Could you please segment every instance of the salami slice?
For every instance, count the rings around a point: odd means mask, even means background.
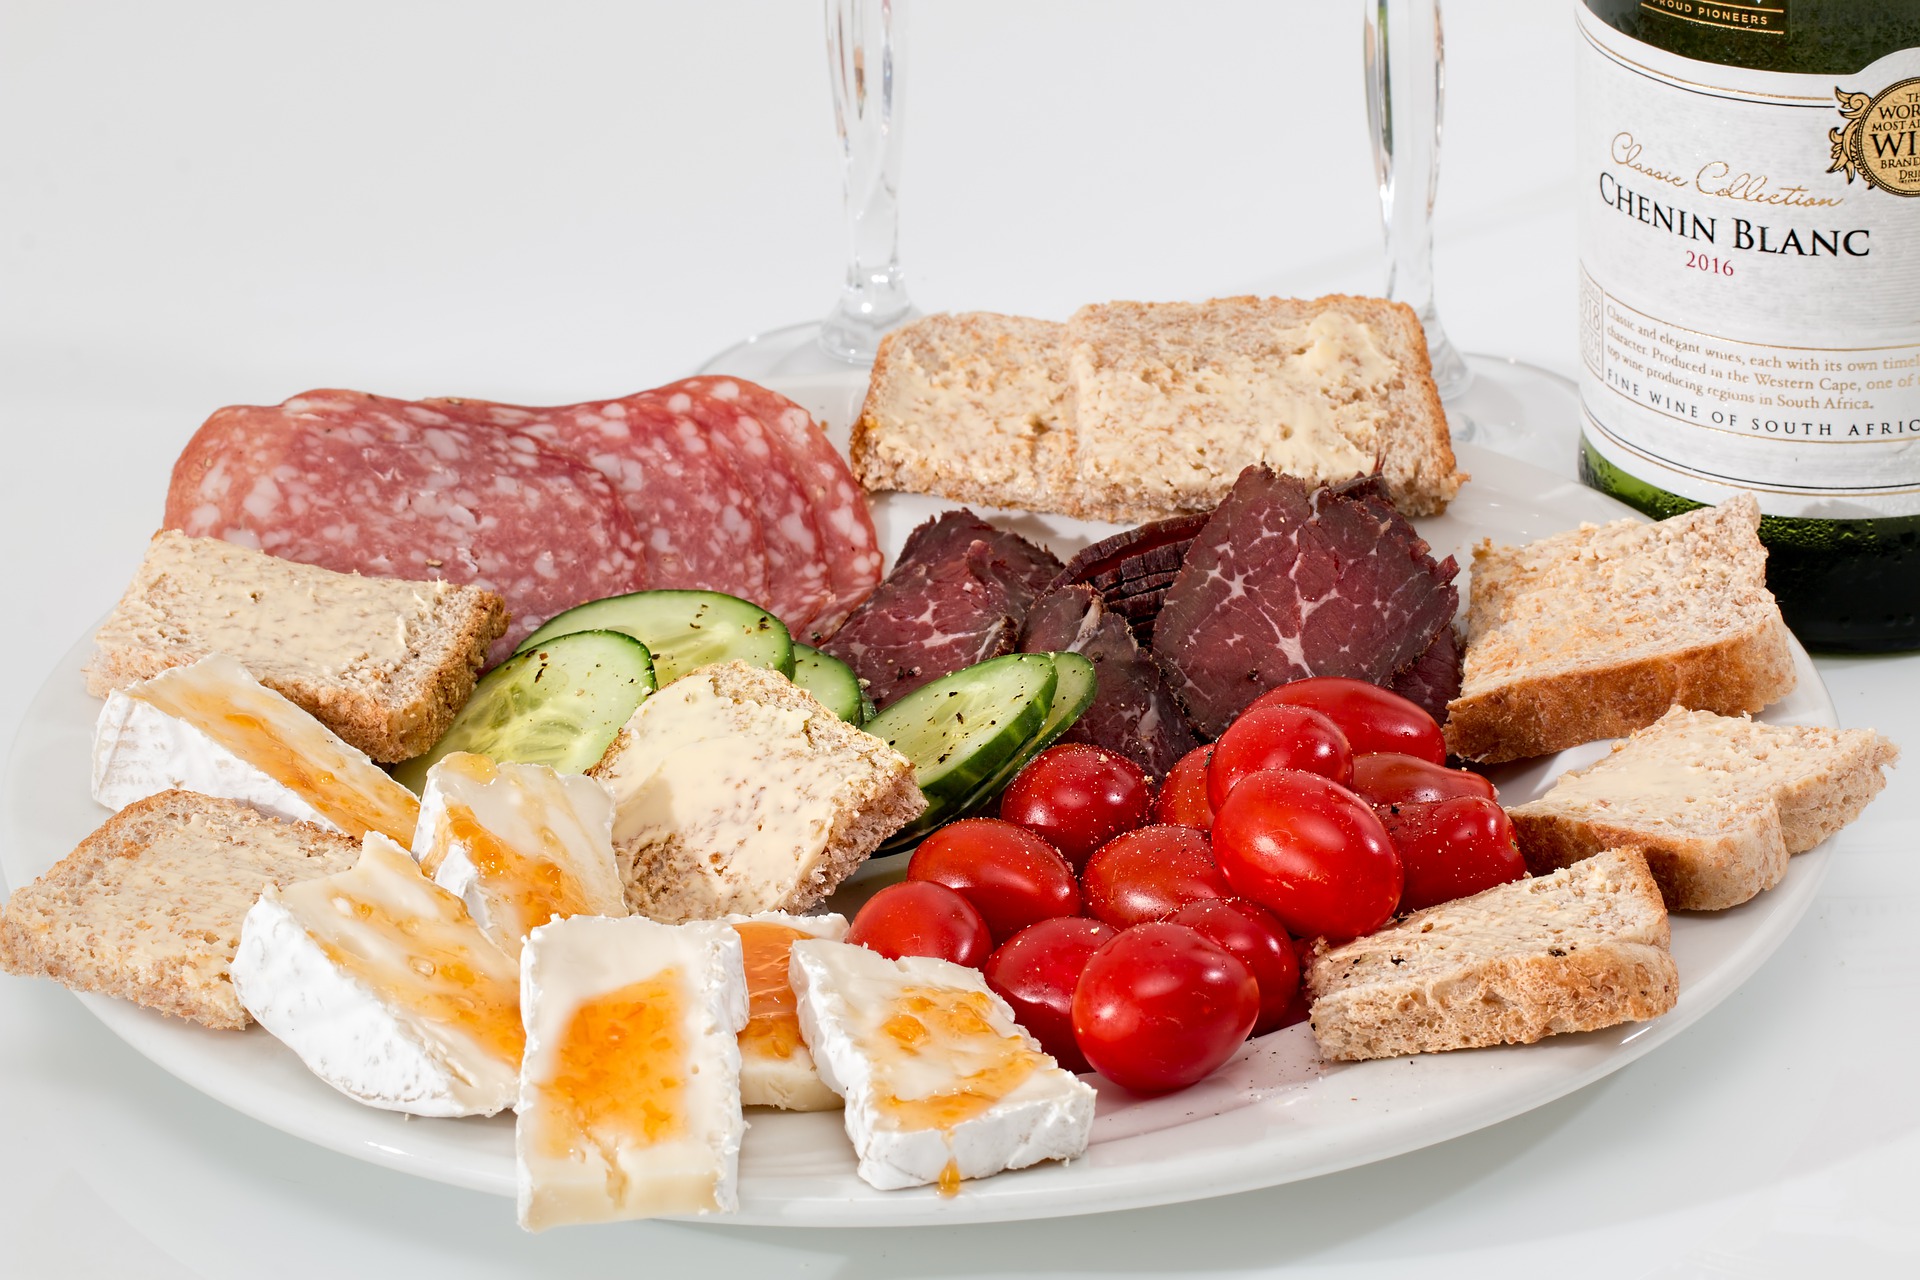
[[[757,516],[764,548],[767,584],[765,594],[756,601],[779,617],[794,636],[804,639],[813,620],[825,612],[836,596],[811,497],[794,473],[785,447],[742,399],[720,399],[692,380],[649,393],[675,414],[690,414],[705,430],[709,441],[732,469]]]
[[[766,551],[750,492],[691,413],[672,411],[655,393],[645,392],[619,399],[550,407],[528,407],[469,400],[440,400],[423,402],[448,412],[518,430],[585,459],[614,485],[644,539],[647,585],[660,588],[694,588],[724,591],[760,603],[767,589]]]
[[[704,377],[685,380],[674,387],[701,390],[724,402],[737,402],[754,415],[785,448],[791,469],[809,495],[829,570],[833,598],[824,611],[812,620],[805,638],[812,644],[832,635],[882,579],[882,554],[864,490],[854,478],[844,457],[806,410],[780,394],[738,378]]]
[[[477,585],[500,593],[512,615],[510,628],[491,653],[496,661],[549,616],[581,602],[631,589],[645,571],[641,539],[627,508],[606,477],[582,460],[511,426],[480,423],[430,405],[325,389],[294,397],[278,406],[238,406],[219,410],[199,429],[174,466],[164,523],[194,536],[216,537],[336,571]]]

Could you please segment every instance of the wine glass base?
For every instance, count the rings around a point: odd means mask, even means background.
[[[1453,439],[1517,459],[1568,478],[1577,476],[1581,415],[1577,384],[1561,375],[1511,358],[1481,353],[1463,353],[1474,375],[1463,392],[1444,402]]]
[[[821,322],[808,321],[757,333],[715,354],[699,366],[698,373],[731,375],[757,382],[770,377],[813,377],[862,373],[872,362],[841,359],[825,350],[820,342]]]

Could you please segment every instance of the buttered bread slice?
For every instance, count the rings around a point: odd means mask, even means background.
[[[166,530],[154,535],[140,568],[114,611],[96,634],[96,650],[85,671],[89,691],[98,697],[221,651],[242,661],[263,683],[296,703],[373,760],[391,763],[423,753],[438,739],[471,692],[490,644],[506,630],[507,618],[502,598],[488,590],[439,582],[360,577],[289,561],[231,543]]]
[[[1611,847],[1631,845],[1643,851],[1669,910],[1717,910],[1743,903],[1784,878],[1790,855],[1809,850],[1853,820],[1885,785],[1884,770],[1897,760],[1897,747],[1872,731],[1769,724],[1676,707],[1654,724],[1636,732],[1595,765],[1562,775],[1544,796],[1509,810],[1522,852],[1535,875],[1573,864]]]
[[[853,727],[777,672],[735,661],[703,667],[670,683],[641,703],[590,775],[609,787],[615,802],[613,842],[633,912],[670,923],[774,910],[802,912],[824,899],[883,841],[926,808],[911,762],[878,738]]]

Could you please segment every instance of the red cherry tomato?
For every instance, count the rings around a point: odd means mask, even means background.
[[[1075,1038],[1090,1064],[1114,1083],[1139,1093],[1166,1092],[1196,1083],[1226,1061],[1246,1038],[1259,1013],[1259,989],[1251,970],[1239,958],[1186,926],[1151,921],[1122,931],[1093,954],[1080,978],[1072,1004]]]
[[[1079,890],[1072,869],[1061,855],[1033,832],[1000,819],[982,818],[958,821],[938,829],[921,842],[909,860],[908,880],[942,883],[965,897],[984,917],[997,945],[1037,920],[1080,913]]]
[[[1167,922],[1187,926],[1239,957],[1254,974],[1259,988],[1259,1013],[1251,1034],[1260,1035],[1279,1027],[1296,997],[1300,974],[1293,943],[1276,917],[1256,904],[1243,899],[1229,898],[1191,902],[1165,917]]]
[[[857,912],[845,939],[896,960],[905,956],[930,956],[978,968],[992,952],[991,935],[985,920],[967,899],[947,886],[925,881],[906,881],[880,890]]]
[[[1212,808],[1207,797],[1207,762],[1211,747],[1200,747],[1186,754],[1168,771],[1153,800],[1150,816],[1153,823],[1191,827],[1205,831],[1211,826]]]
[[[1495,801],[1479,796],[1460,796],[1429,804],[1403,804],[1379,810],[1380,817],[1402,860],[1405,880],[1397,909],[1404,913],[1477,893],[1527,876],[1526,864],[1517,847],[1514,829],[1505,811]]]
[[[1355,758],[1351,789],[1374,806],[1409,803],[1432,803],[1457,796],[1476,795],[1491,800],[1497,798],[1493,784],[1483,776],[1461,769],[1451,769],[1414,756],[1397,753],[1376,753]]]
[[[1151,803],[1151,789],[1145,771],[1124,756],[1088,744],[1057,745],[1038,754],[1007,786],[1000,801],[1000,816],[1043,837],[1078,870],[1095,850],[1120,833],[1143,825]]]
[[[1282,685],[1257,698],[1247,709],[1277,704],[1308,707],[1324,713],[1342,729],[1356,755],[1382,752],[1405,753],[1443,765],[1446,758],[1445,742],[1439,726],[1423,708],[1399,695],[1363,681],[1340,677],[1313,677]]]
[[[1234,789],[1216,815],[1213,833],[1215,859],[1236,893],[1272,910],[1292,935],[1346,940],[1375,930],[1391,918],[1400,898],[1403,874],[1399,857],[1379,819],[1364,801],[1321,775],[1279,769],[1250,776]]]
[[[1075,1072],[1091,1070],[1073,1035],[1072,1006],[1075,989],[1090,956],[1118,932],[1106,923],[1082,917],[1056,917],[1028,926],[1001,945],[987,961],[983,973],[990,987],[1009,1003],[1017,1020],[1062,1067]]]
[[[1159,918],[1191,901],[1229,896],[1232,892],[1215,863],[1205,834],[1185,826],[1155,825],[1122,834],[1095,852],[1082,872],[1083,900],[1088,914],[1120,929]]]
[[[1293,944],[1299,978],[1295,995],[1279,1021],[1278,1027],[1282,1028],[1306,1021],[1310,1015],[1310,1001],[1307,988],[1307,976],[1312,957],[1313,939],[1296,939]]]
[[[1238,716],[1214,744],[1207,770],[1207,794],[1212,809],[1217,813],[1233,787],[1250,774],[1269,769],[1293,769],[1322,775],[1345,786],[1351,782],[1355,759],[1343,732],[1329,716],[1310,708],[1282,704],[1254,705]]]

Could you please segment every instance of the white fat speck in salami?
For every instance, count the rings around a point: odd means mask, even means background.
[[[676,390],[699,391],[724,403],[735,403],[754,416],[785,451],[790,468],[809,496],[829,571],[832,598],[804,628],[793,630],[794,637],[816,644],[833,633],[882,580],[882,554],[865,493],[852,474],[845,459],[805,409],[776,392],[743,379],[705,375],[661,388],[663,394]]]
[[[738,401],[722,401],[682,382],[648,394],[673,414],[691,418],[702,427],[711,446],[725,459],[749,495],[748,509],[756,516],[766,556],[767,592],[757,602],[778,616],[794,635],[807,635],[805,628],[834,598],[829,569],[810,497],[790,466],[786,450],[760,420]]]
[[[549,616],[580,602],[645,586],[642,537],[614,485],[585,461],[508,425],[476,421],[439,408],[351,391],[312,391],[279,405],[221,408],[200,428],[175,464],[166,507],[165,526],[256,547],[274,555],[339,571],[477,585],[500,593],[512,615],[512,626],[492,651],[497,660]]]

